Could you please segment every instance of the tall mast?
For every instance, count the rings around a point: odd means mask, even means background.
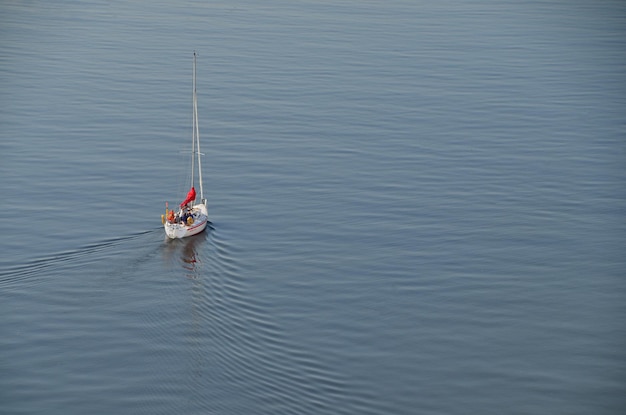
[[[191,187],[195,186],[194,185],[195,173],[195,167],[196,147],[195,149],[196,138],[195,119],[196,115],[195,110],[195,100],[196,84],[195,86],[196,78],[196,52],[194,51],[193,69],[192,76],[192,109],[193,113],[192,130],[192,140],[191,163]]]
[[[194,89],[193,93],[194,123],[194,132],[196,144],[197,151],[198,165],[198,173],[200,188],[200,198],[202,203],[204,203],[203,189],[202,172],[201,158],[200,145],[199,128],[198,117],[197,100],[196,83],[196,53],[194,50],[194,74],[193,79]]]

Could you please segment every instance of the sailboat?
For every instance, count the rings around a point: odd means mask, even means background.
[[[172,239],[182,238],[198,234],[206,228],[208,221],[207,201],[204,197],[203,190],[200,144],[198,121],[197,96],[196,87],[196,53],[194,50],[193,59],[193,91],[192,95],[193,107],[192,140],[191,163],[191,185],[186,197],[177,209],[170,210],[167,201],[165,214],[160,216],[167,236]],[[196,193],[194,180],[196,175],[196,163],[199,183],[200,197],[200,202],[196,203]]]

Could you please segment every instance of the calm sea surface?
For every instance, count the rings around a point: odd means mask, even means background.
[[[0,414],[622,414],[626,409],[626,3],[619,1],[408,1],[93,1],[7,1],[0,3],[0,185]],[[212,224],[204,234],[184,240],[167,241],[159,220],[167,200],[173,206],[185,196],[191,138],[191,74],[193,49],[198,51],[198,88],[205,189]]]

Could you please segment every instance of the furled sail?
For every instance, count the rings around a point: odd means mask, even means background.
[[[185,199],[180,205],[182,207],[190,202],[195,200],[196,198],[196,192],[194,187],[192,186],[187,195]]]

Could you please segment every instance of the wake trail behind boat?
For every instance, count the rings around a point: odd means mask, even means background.
[[[160,227],[153,229],[139,232],[119,237],[92,243],[80,248],[62,251],[46,255],[36,258],[24,263],[10,264],[0,264],[0,290],[10,290],[24,287],[43,282],[47,273],[60,270],[64,267],[72,268],[76,266],[83,265],[92,255],[106,251],[108,249],[112,249],[126,242],[138,239],[142,237],[160,232]]]

